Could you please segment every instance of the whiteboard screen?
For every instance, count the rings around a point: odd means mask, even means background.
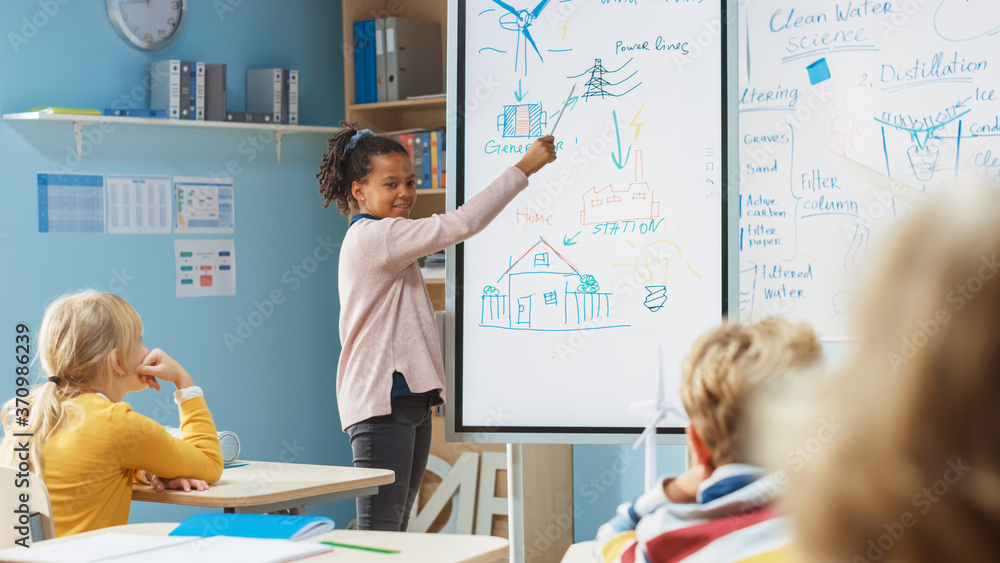
[[[862,1],[830,0],[751,0],[743,4],[740,50],[740,318],[754,320],[774,314],[809,321],[825,339],[851,338],[849,323],[855,296],[853,285],[868,267],[869,248],[885,240],[888,229],[905,211],[906,203],[892,192],[878,192],[853,168],[823,155],[826,149],[922,191],[970,172],[996,181],[1000,167],[1000,94],[998,49],[1000,45],[1000,4],[993,0]]]
[[[530,184],[487,229],[455,249],[455,432],[574,433],[635,433],[647,422],[629,410],[633,402],[654,398],[661,349],[668,411],[660,432],[681,433],[687,421],[677,395],[680,363],[696,336],[719,323],[727,312],[726,198],[721,185],[726,173],[727,84],[725,2],[558,0],[475,0],[457,3],[458,126],[456,135],[457,205],[473,197],[518,159],[533,139],[555,130],[558,159],[530,179]]]

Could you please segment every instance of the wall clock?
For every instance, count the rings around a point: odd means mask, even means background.
[[[141,49],[151,51],[162,49],[174,42],[181,33],[186,17],[186,0],[106,0],[109,19],[117,33],[129,43]]]

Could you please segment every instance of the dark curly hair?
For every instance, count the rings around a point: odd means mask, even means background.
[[[346,149],[352,137],[359,131],[357,122],[340,121],[340,125],[346,128],[327,141],[328,151],[323,157],[317,178],[319,178],[319,193],[324,197],[323,208],[327,208],[331,201],[335,201],[342,215],[346,217],[350,212],[350,205],[354,200],[351,189],[354,182],[364,183],[372,170],[372,157],[385,154],[402,153],[409,158],[409,154],[403,146],[392,139],[376,136],[362,137],[351,150]]]

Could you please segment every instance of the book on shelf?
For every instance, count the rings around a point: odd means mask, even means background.
[[[284,71],[279,68],[269,68],[265,69],[246,69],[246,112],[251,113],[272,113],[272,123],[284,123],[283,115]]]
[[[169,119],[179,119],[181,108],[181,65],[182,61],[174,59],[150,62],[150,109],[163,109]]]
[[[194,101],[191,86],[194,79],[191,61],[181,61],[180,76],[180,95],[179,99],[180,109],[180,119],[186,120],[190,120],[194,105]]]
[[[102,113],[105,116],[129,117],[148,118],[166,118],[166,111],[162,109],[125,108],[105,108]]]
[[[411,161],[416,179],[416,186],[418,190],[444,188],[444,146],[445,128],[430,131],[426,130],[409,130],[405,132],[386,133],[382,135],[398,142],[406,149]]]
[[[226,64],[205,64],[205,119],[213,121],[226,121],[226,101],[227,97],[226,76]]]
[[[206,93],[205,82],[205,74],[206,68],[204,62],[192,62],[192,97],[193,101],[191,109],[191,120],[205,120],[205,97]]]
[[[271,122],[278,124],[298,124],[299,114],[299,95],[300,73],[294,69],[271,68],[267,69],[248,69],[246,76],[246,111],[252,113],[272,113]]]
[[[441,46],[441,30],[438,22],[394,17],[353,22],[355,98],[356,104],[439,97],[443,97],[443,66]]]
[[[56,114],[63,115],[102,115],[102,111],[94,109],[53,107],[47,106],[45,107],[38,107],[30,109],[27,113],[34,113],[38,115],[52,115]]]
[[[442,91],[443,79],[443,70],[440,25],[435,21],[427,21],[396,17],[387,17],[385,21],[385,51],[387,90],[386,101],[404,100],[411,96],[438,94]]]

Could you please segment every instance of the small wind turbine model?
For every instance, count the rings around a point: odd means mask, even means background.
[[[659,371],[657,379],[657,388],[655,401],[639,401],[631,404],[632,413],[641,416],[646,416],[648,421],[645,429],[634,444],[632,449],[636,450],[645,441],[645,491],[651,490],[656,484],[658,475],[657,470],[656,442],[658,424],[665,419],[669,411],[674,408],[666,402],[663,386],[663,370],[662,347],[659,351]]]
[[[527,74],[527,62],[528,58],[527,43],[529,42],[541,60],[544,60],[537,46],[530,33],[529,28],[533,22],[541,13],[550,0],[542,0],[530,12],[526,10],[518,10],[501,0],[492,0],[498,5],[508,11],[501,19],[501,26],[505,29],[518,32],[517,50],[515,57],[515,73],[517,69],[518,61],[523,49],[524,65],[524,73]],[[510,21],[510,15],[514,17],[515,21]],[[507,27],[513,25],[517,27]]]

